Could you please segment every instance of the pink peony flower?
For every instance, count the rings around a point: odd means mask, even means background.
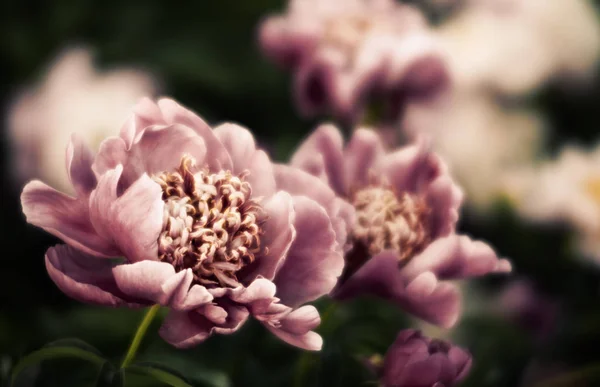
[[[385,118],[395,119],[408,101],[428,101],[437,96],[450,84],[442,53],[428,28],[425,18],[415,8],[389,0],[291,0],[285,14],[270,17],[261,25],[259,40],[265,54],[278,64],[294,72],[295,99],[301,112],[306,115],[331,113],[348,122],[359,120],[369,99],[373,97],[378,101],[385,101]]]
[[[311,330],[321,322],[318,311],[307,303],[329,292],[334,287],[343,267],[343,254],[326,209],[314,200],[282,191],[276,184],[272,165],[266,153],[256,148],[252,134],[246,129],[233,124],[223,124],[213,130],[198,116],[171,100],[163,99],[156,104],[146,99],[137,106],[118,137],[108,137],[95,157],[75,136],[67,149],[67,169],[77,195],[73,197],[60,193],[39,181],[29,182],[22,194],[23,209],[28,221],[63,239],[68,244],[51,247],[46,254],[46,265],[51,278],[64,293],[80,301],[111,306],[141,306],[159,304],[168,307],[170,311],[160,330],[161,337],[177,347],[188,347],[201,342],[214,333],[228,334],[237,330],[252,315],[283,341],[305,349],[318,350],[322,344],[320,336]],[[310,183],[325,193],[329,187],[314,177]],[[123,257],[119,262],[109,257]]]
[[[381,372],[382,376],[382,387],[452,387],[467,376],[472,364],[472,359],[470,354],[461,348],[441,340],[424,337],[419,331],[408,329],[401,332],[386,354]]]
[[[456,226],[463,194],[449,176],[446,166],[430,149],[424,141],[386,154],[376,133],[366,129],[357,129],[345,149],[341,133],[333,125],[322,125],[301,145],[292,158],[291,165],[302,169],[328,183],[338,195],[348,200],[339,215],[331,218],[345,219],[342,226],[348,226],[345,253],[346,266],[333,295],[341,300],[363,294],[375,295],[395,302],[413,314],[430,322],[450,328],[457,320],[460,313],[460,300],[458,288],[448,281],[480,276],[493,272],[508,272],[512,267],[507,260],[499,259],[491,248],[484,243],[456,233]],[[277,166],[276,173],[278,184],[293,193],[310,195],[316,200],[322,200],[312,187],[299,181],[301,177],[292,167]]]

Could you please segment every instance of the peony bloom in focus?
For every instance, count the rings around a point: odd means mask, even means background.
[[[341,133],[333,125],[322,125],[301,145],[291,160],[291,164],[319,177],[328,183],[338,195],[347,199],[346,207],[340,210],[339,214],[348,214],[346,223],[349,227],[345,247],[345,270],[333,295],[341,300],[363,294],[376,295],[395,302],[413,314],[430,322],[447,327],[451,326],[457,321],[460,311],[460,299],[458,289],[449,280],[480,276],[493,272],[507,272],[511,270],[510,262],[498,258],[493,250],[483,243],[455,233],[462,193],[449,176],[444,164],[424,142],[386,153],[378,136],[371,130],[357,129],[345,149]],[[317,196],[313,188],[296,180],[300,177],[292,168],[277,166],[277,182],[289,192]]]
[[[142,97],[156,94],[156,87],[153,79],[148,74],[138,70],[120,68],[105,72],[98,72],[93,65],[92,54],[89,50],[78,48],[68,50],[57,58],[46,75],[43,83],[34,88],[24,91],[10,106],[7,123],[14,151],[13,158],[18,182],[24,182],[32,178],[40,178],[61,189],[73,193],[64,165],[64,147],[69,141],[71,134],[75,133],[95,149],[105,137],[118,134],[118,129],[127,117],[132,106]]]
[[[426,20],[417,9],[389,0],[292,0],[284,14],[268,18],[262,25],[260,31],[260,43],[267,56],[280,65],[292,71],[294,75],[295,97],[299,109],[306,115],[330,113],[346,122],[353,122],[360,119],[371,98],[384,105],[384,119],[394,120],[402,111],[407,101],[431,101],[450,85],[442,54],[427,26]]]
[[[80,301],[111,306],[141,306],[159,304],[171,309],[159,332],[165,340],[178,347],[188,347],[203,341],[212,334],[234,332],[252,315],[283,341],[305,349],[318,350],[322,344],[321,337],[311,330],[321,322],[318,311],[307,303],[331,291],[343,269],[342,250],[326,210],[317,202],[305,196],[291,195],[277,187],[271,162],[265,152],[257,149],[251,132],[235,124],[223,124],[213,130],[198,116],[171,100],[163,99],[155,103],[147,99],[138,104],[118,136],[104,139],[96,156],[75,136],[67,149],[67,169],[77,196],[67,196],[39,181],[28,183],[22,194],[23,209],[28,221],[63,239],[68,244],[51,247],[46,254],[46,264],[50,277],[64,293]],[[313,177],[309,184],[327,191],[327,185]]]
[[[519,212],[524,218],[539,222],[564,222],[570,225],[577,231],[579,248],[585,254],[600,262],[600,145],[590,151],[585,151],[577,147],[569,146],[564,148],[556,160],[547,161],[537,166],[521,169],[505,179],[506,192]]]
[[[407,329],[399,333],[396,340],[388,350],[382,366],[379,371],[381,375],[381,382],[383,387],[453,387],[467,376],[472,364],[472,359],[470,354],[461,348],[441,340],[425,337],[418,331]]]

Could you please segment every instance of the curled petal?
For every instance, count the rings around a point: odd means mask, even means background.
[[[221,142],[217,138],[210,126],[194,113],[191,110],[187,109],[171,99],[163,98],[158,101],[158,105],[167,124],[180,124],[193,129],[202,139],[206,145],[207,152],[206,157],[206,162],[211,170],[233,169],[232,162],[227,151]]]
[[[505,259],[499,259],[493,249],[488,245],[480,241],[475,241],[466,236],[452,235],[447,237],[436,240],[421,253],[410,261],[403,270],[407,276],[415,276],[426,271],[432,271],[439,279],[457,279],[475,277],[491,273],[511,272],[511,263]]]
[[[246,179],[251,185],[253,193],[256,197],[267,197],[272,196],[275,192],[275,181],[273,167],[271,161],[265,152],[257,149],[253,136],[247,129],[234,124],[227,123],[220,125],[214,129],[214,133],[228,151],[232,161],[234,173],[239,174],[247,170],[249,174]]]
[[[259,275],[269,280],[272,280],[284,261],[291,245],[296,235],[294,224],[295,215],[292,198],[287,192],[281,191],[263,203],[263,208],[268,217],[263,225],[263,229],[264,233],[261,239],[263,247],[263,251],[260,257],[251,264],[245,267],[240,273],[240,278],[247,282],[253,282]]]
[[[189,269],[175,273],[173,266],[165,262],[149,261],[142,261],[137,263],[120,265],[113,269],[113,273],[117,286],[122,292],[135,299],[170,307],[176,310],[191,310],[212,301],[213,297],[203,286],[192,285],[193,275]]]
[[[264,324],[268,329],[278,337],[289,344],[307,350],[318,351],[322,348],[323,340],[318,334],[311,330],[315,328],[320,324],[320,317],[318,311],[312,306],[304,306],[291,312],[279,321],[281,323],[277,326],[273,326],[269,324]]]
[[[115,265],[112,261],[93,257],[79,251],[67,245],[57,245],[48,250],[45,257],[46,267],[51,278],[64,293],[73,298],[83,302],[111,306],[127,304],[134,306],[134,299],[122,293],[117,286],[111,271]]]
[[[121,137],[109,137],[100,144],[100,147],[93,164],[92,169],[97,175],[101,176],[109,170],[114,169],[119,165],[124,165],[128,162],[127,144]],[[137,176],[140,173],[136,173]]]
[[[376,133],[367,129],[357,129],[344,152],[344,156],[346,160],[346,178],[351,186],[356,187],[367,185],[371,176],[372,171],[379,167],[385,152],[380,139]]]
[[[163,210],[162,191],[159,185],[144,174],[119,197],[117,197],[117,188],[122,171],[121,165],[116,169],[105,173],[99,181],[97,189],[93,191],[90,197],[90,214],[92,222],[97,230],[103,230],[103,236],[111,238],[130,262],[135,262],[143,260],[158,260],[158,237],[162,226]]]
[[[326,176],[327,181],[337,194],[342,195],[346,194],[346,186],[344,167],[343,150],[343,138],[341,133],[334,125],[328,124],[323,124],[316,129],[301,145],[296,151],[293,156],[290,163],[294,166],[306,171],[316,176],[321,176],[321,167]]]
[[[97,256],[118,256],[121,252],[111,241],[104,238],[97,233],[89,219],[89,214],[86,201],[73,198],[59,192],[39,181],[32,181],[24,187],[21,197],[22,208],[28,222],[35,225],[60,238],[69,244],[89,254]]]
[[[456,323],[461,309],[461,303],[459,291],[454,285],[444,282],[439,282],[434,273],[424,271],[415,277],[408,276],[400,269],[396,253],[392,251],[385,251],[373,257],[334,291],[333,296],[339,299],[347,299],[362,295],[373,295],[394,302],[409,312],[429,322],[446,327],[451,327]]]
[[[324,182],[312,175],[300,169],[285,165],[277,164],[275,167],[275,176],[278,189],[285,191],[293,195],[303,195],[315,201],[325,208],[328,209],[335,205],[336,196],[333,190]]]
[[[163,339],[178,348],[188,348],[196,345],[202,342],[215,333],[224,334],[230,334],[238,330],[249,317],[249,313],[247,309],[243,307],[232,305],[228,305],[222,309],[227,311],[227,316],[224,323],[217,323],[211,319],[215,320],[214,310],[208,309],[193,310],[186,312],[171,311],[164,321],[159,331],[159,333]],[[209,311],[208,317],[201,313]]]
[[[294,224],[297,234],[283,265],[277,274],[274,281],[277,286],[277,296],[286,305],[294,307],[315,299],[330,292],[335,285],[343,269],[344,261],[340,246],[338,246],[335,233],[328,215],[326,211],[314,201],[307,198],[298,196],[294,198],[294,207],[296,214]]]
[[[418,144],[405,147],[386,155],[382,162],[381,167],[382,171],[396,192],[406,192],[415,193],[420,191],[428,183],[439,174],[438,168],[437,159],[432,159],[433,153],[429,153],[429,147],[424,141]]]
[[[97,180],[92,170],[92,165],[94,157],[92,152],[78,136],[73,135],[67,149],[67,157],[66,162],[69,178],[75,189],[79,197],[87,197],[97,184]]]
[[[426,200],[431,211],[430,223],[431,233],[434,237],[439,237],[448,235],[455,231],[456,226],[459,216],[459,211],[463,198],[463,193],[459,186],[455,183],[449,175],[444,173],[439,176],[427,187]]]

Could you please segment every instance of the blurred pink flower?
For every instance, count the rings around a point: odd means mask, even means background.
[[[600,53],[600,26],[592,0],[467,0],[463,9],[440,26],[438,32],[440,43],[446,50],[453,81],[462,89],[490,89],[495,92],[516,95],[528,93],[553,79],[560,78],[585,84],[596,72]]]
[[[345,250],[346,267],[333,296],[343,299],[366,293],[392,300],[413,314],[433,323],[448,327],[456,322],[460,313],[459,290],[449,280],[480,276],[493,272],[508,272],[512,267],[507,260],[499,259],[491,248],[483,243],[455,233],[462,193],[449,176],[445,164],[422,142],[386,154],[378,137],[372,130],[358,129],[344,150],[342,134],[333,125],[322,125],[302,144],[292,158],[291,164],[319,177],[330,185],[338,195],[349,200],[334,218],[343,218],[347,213],[345,225],[350,225]],[[308,195],[320,200],[313,187],[298,180],[300,176],[290,167],[277,166],[276,177],[281,187],[294,193]],[[352,218],[352,206],[357,216]]]
[[[504,180],[523,167],[533,164],[543,148],[547,123],[539,113],[528,109],[502,106],[495,99],[484,93],[457,92],[447,99],[448,104],[439,110],[428,107],[411,107],[406,111],[403,124],[404,133],[409,137],[424,135],[430,135],[434,149],[448,165],[451,174],[465,191],[466,205],[479,214],[488,215],[493,207],[504,194],[505,186]]]
[[[138,70],[120,68],[104,72],[98,72],[93,65],[91,51],[81,48],[67,50],[54,61],[41,84],[25,91],[11,104],[8,114],[8,126],[14,151],[13,158],[18,182],[24,182],[32,178],[40,178],[63,190],[72,190],[64,167],[65,147],[72,133],[76,133],[95,148],[104,137],[111,135],[116,135],[120,126],[130,112],[131,108],[141,97],[156,94],[155,82],[149,74]]]
[[[260,31],[260,43],[266,55],[276,62],[294,73],[295,99],[302,113],[308,115],[331,113],[347,122],[355,121],[361,118],[370,96],[385,104],[386,119],[395,119],[402,110],[406,101],[430,101],[449,85],[449,81],[442,54],[429,30],[425,19],[417,9],[389,0],[291,0],[285,14],[268,18],[262,25]]]
[[[252,133],[235,124],[223,124],[212,130],[200,117],[169,99],[153,102],[146,99],[139,103],[118,136],[104,139],[96,156],[77,137],[73,137],[67,152],[67,169],[77,197],[67,196],[38,181],[29,182],[22,194],[23,209],[28,221],[63,239],[68,244],[51,247],[46,254],[46,265],[51,278],[64,293],[81,301],[110,306],[125,305],[134,306],[158,304],[169,307],[170,311],[159,332],[165,340],[178,347],[188,347],[203,341],[212,334],[235,332],[251,314],[282,340],[304,349],[319,350],[322,344],[320,336],[311,330],[321,322],[318,312],[312,305],[301,306],[331,291],[343,269],[343,254],[326,210],[315,201],[303,196],[293,196],[277,187],[271,162],[265,152],[256,148]],[[325,192],[329,188],[315,177],[308,183]],[[120,263],[106,257],[124,257]]]
[[[400,332],[396,340],[387,352],[381,371],[383,387],[453,387],[467,376],[472,364],[472,359],[470,354],[461,348],[441,340],[424,337],[419,331],[409,329]]]
[[[506,318],[526,330],[540,339],[544,339],[552,330],[556,324],[559,311],[558,303],[546,296],[536,289],[532,283],[524,279],[519,279],[511,282],[502,292],[494,304],[496,307],[496,313]]]
[[[558,156],[554,159],[545,160],[537,165],[527,166],[515,171],[505,178],[504,184],[507,193],[518,212],[523,218],[539,222],[564,222],[573,228],[577,234],[577,246],[581,252],[593,258],[596,262],[600,262],[600,144],[590,150],[568,144],[563,148]]]

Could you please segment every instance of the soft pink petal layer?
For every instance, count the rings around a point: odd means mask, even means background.
[[[51,278],[64,293],[73,298],[83,302],[102,305],[115,306],[125,304],[130,304],[133,300],[122,293],[116,285],[112,272],[114,263],[109,260],[96,258],[83,253],[67,245],[57,245],[49,249],[46,254],[46,267]]]
[[[35,225],[60,238],[69,244],[87,253],[98,256],[118,256],[121,252],[111,241],[104,238],[97,233],[90,221],[87,200],[76,199],[59,192],[39,181],[32,181],[24,187],[21,197],[22,208],[28,222]]]
[[[431,244],[420,254],[412,258],[410,262],[402,269],[406,276],[413,277],[427,271],[434,272],[439,279],[457,279],[482,276],[491,273],[511,272],[511,265],[508,260],[499,258],[490,246],[480,241],[475,241],[466,236],[452,235],[447,237],[436,240]]]
[[[160,336],[166,341],[178,348],[187,348],[192,347],[204,341],[213,334],[230,334],[238,330],[249,317],[249,313],[247,309],[240,306],[230,305],[221,309],[226,311],[227,315],[224,322],[220,323],[211,320],[204,313],[209,309],[196,310],[184,312],[171,311],[164,321],[159,331]]]
[[[123,172],[119,185],[120,191],[126,189],[145,173],[150,175],[165,172],[172,172],[179,166],[184,155],[191,156],[198,166],[203,166],[207,158],[207,148],[202,138],[198,136],[194,130],[179,124],[175,124],[167,126],[150,126],[139,132],[130,148],[127,148],[125,141],[119,138],[109,138],[102,143],[93,169],[101,176],[108,170],[113,169],[119,164],[123,164]]]
[[[283,265],[277,274],[274,281],[277,286],[277,297],[286,305],[294,307],[315,299],[330,292],[335,285],[343,269],[344,261],[341,249],[336,242],[336,236],[327,213],[324,208],[312,200],[305,197],[296,196],[294,200],[296,237],[289,251],[288,256]]]
[[[206,157],[206,162],[212,171],[218,171],[224,169],[232,169],[232,162],[227,151],[221,142],[218,140],[213,131],[206,122],[190,110],[180,105],[171,99],[163,98],[158,101],[158,105],[161,111],[163,117],[167,124],[180,124],[192,128],[202,139],[206,145],[207,152]]]
[[[446,166],[439,157],[430,151],[427,141],[421,140],[418,144],[406,147],[385,156],[382,165],[382,171],[398,194],[405,192],[414,193],[425,198],[427,204],[431,211],[430,220],[430,226],[431,233],[434,238],[448,235],[454,231],[459,214],[459,209],[462,202],[463,195],[461,190],[451,178]]]
[[[228,151],[232,161],[234,173],[239,174],[245,171],[250,171],[246,179],[252,186],[253,195],[256,197],[270,197],[276,192],[273,168],[271,161],[265,152],[256,148],[254,137],[247,129],[234,124],[225,123],[215,128],[214,133]]]
[[[104,237],[109,238],[117,245],[124,256],[131,262],[135,262],[143,260],[158,260],[158,247],[157,240],[162,227],[164,203],[162,199],[162,190],[158,184],[144,174],[137,180],[118,198],[117,189],[123,168],[119,165],[116,169],[106,172],[100,179],[97,189],[93,191],[90,197],[90,217],[92,222],[97,230],[102,230]]]
[[[344,156],[346,161],[346,178],[350,186],[351,190],[367,185],[370,181],[372,171],[375,172],[382,162],[385,151],[382,143],[379,137],[374,131],[366,129],[357,129],[353,135],[344,152]]]
[[[336,196],[335,193],[327,184],[316,177],[300,169],[284,165],[275,165],[275,175],[278,188],[288,192],[293,195],[305,196],[314,200],[325,208],[330,217],[336,236],[339,246],[347,250],[350,245],[347,240],[348,233],[354,222],[355,216],[354,207],[344,200]]]
[[[306,171],[311,174],[321,178],[323,171],[329,184],[339,196],[347,194],[347,185],[345,179],[343,152],[343,138],[340,132],[334,125],[328,124],[323,124],[316,129],[300,146],[294,154],[290,163],[294,166]]]
[[[269,324],[264,324],[268,329],[278,337],[289,344],[306,350],[319,351],[322,347],[323,341],[320,335],[311,330],[315,328],[320,324],[320,317],[318,312],[314,306],[304,306],[293,311],[280,320],[278,326],[274,326]]]
[[[374,295],[396,303],[414,315],[432,323],[446,327],[450,327],[456,323],[460,312],[461,306],[460,294],[457,288],[448,282],[439,282],[434,273],[430,272],[421,272],[415,276],[409,276],[399,267],[396,252],[386,251],[375,256],[368,261],[355,273],[335,290],[334,297],[340,299],[347,299],[362,295]]]
[[[92,151],[86,145],[78,136],[73,135],[68,146],[67,151],[66,165],[69,178],[77,193],[78,197],[87,197],[97,184],[97,180],[91,168],[94,158]]]
[[[118,287],[122,292],[135,299],[145,300],[149,303],[159,304],[177,310],[185,311],[194,309],[211,302],[214,297],[202,286],[192,285],[193,275],[190,269],[175,273],[173,266],[165,262],[149,261],[142,261],[136,263],[117,266],[113,270],[114,279]]]
[[[273,279],[278,270],[284,262],[293,240],[295,239],[296,233],[294,226],[295,213],[292,198],[287,192],[281,191],[267,200],[262,205],[264,210],[268,217],[262,227],[264,233],[261,239],[261,243],[263,247],[263,251],[259,258],[249,265],[244,268],[239,277],[245,284],[254,281],[259,275],[269,280]]]

